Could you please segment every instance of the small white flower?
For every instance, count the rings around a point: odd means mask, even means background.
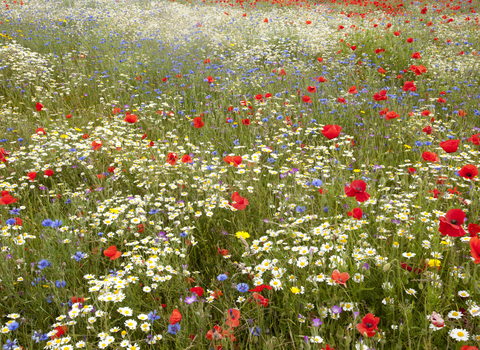
[[[449,334],[452,338],[458,341],[468,341],[469,337],[469,333],[465,330],[463,329],[459,329],[455,328],[450,331]]]

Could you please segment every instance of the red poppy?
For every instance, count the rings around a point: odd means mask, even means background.
[[[238,210],[242,210],[246,208],[246,207],[249,203],[246,197],[242,197],[237,193],[239,192],[234,192],[231,198],[234,203],[230,204],[232,206]]]
[[[426,110],[422,112],[421,115],[424,116],[428,116],[432,113],[428,110]]]
[[[193,163],[193,161],[191,157],[187,154],[183,155],[181,159],[182,163]]]
[[[438,194],[439,195],[441,196],[442,194],[439,190],[435,188],[433,191],[434,195],[434,198],[438,198]],[[430,194],[432,191],[429,191]]]
[[[352,51],[355,51],[357,47],[354,45],[353,45],[350,47]]]
[[[312,101],[310,97],[305,95],[302,97],[302,100],[306,103],[310,103],[308,104],[312,103]]]
[[[316,91],[316,87],[314,86],[308,86],[307,89],[308,92],[311,93],[315,93]]]
[[[402,262],[401,263],[401,268],[410,272],[414,271],[412,272],[419,274],[423,272],[426,268],[427,265],[424,262],[423,267],[424,268],[414,268],[407,264],[408,263]]]
[[[201,297],[203,295],[204,291],[202,287],[198,286],[193,288],[192,289],[191,287],[190,292],[195,293],[196,293],[198,297]]]
[[[257,304],[262,305],[265,307],[268,305],[269,299],[264,298],[263,296],[255,292],[253,293],[253,297],[257,303]]]
[[[365,192],[366,188],[366,183],[362,180],[354,180],[350,185],[345,187],[345,194],[349,197],[355,197],[358,202],[363,202],[367,201],[370,197],[370,195],[369,194]]]
[[[458,110],[458,115],[461,117],[465,117],[466,116],[466,112],[463,110]]]
[[[316,59],[320,62],[324,61],[323,60],[323,58],[319,57]]]
[[[399,31],[394,31],[394,35],[397,36],[398,36],[402,33]]]
[[[65,326],[59,326],[54,329],[55,333],[55,334],[51,336],[52,341],[53,339],[61,337],[62,335],[66,333],[67,329],[67,327]]]
[[[337,125],[325,125],[322,130],[322,133],[326,138],[330,140],[338,137],[339,136],[342,129],[342,127]]]
[[[110,173],[114,173],[115,171],[115,167],[111,166],[113,167],[110,167],[106,170]]]
[[[323,77],[319,77],[318,79],[317,77],[317,81],[322,82],[327,82],[327,80]]]
[[[197,117],[193,119],[193,126],[196,128],[202,128],[204,126],[204,122],[203,122],[201,117]]]
[[[340,103],[346,104],[346,102],[345,98],[339,98],[338,97],[337,102]]]
[[[412,71],[418,76],[426,72],[427,70],[423,65],[415,66],[416,65],[411,65],[409,69],[410,70]]]
[[[17,202],[18,199],[11,196],[8,191],[2,191],[1,194],[2,197],[0,199],[0,205],[6,205],[11,204]]]
[[[412,167],[410,167],[409,166],[408,171],[410,174],[415,174],[416,173],[416,169]]]
[[[425,151],[422,155],[423,159],[426,161],[435,162],[439,161],[438,155],[437,154],[433,152],[429,152]]]
[[[391,119],[398,118],[399,116],[399,114],[394,111],[390,111],[385,114],[385,118],[388,122]]]
[[[380,93],[375,93],[374,96],[373,95],[375,101],[379,101],[386,100],[389,98],[386,96],[387,92],[386,90],[381,90]]]
[[[435,102],[441,103],[442,104],[447,102],[444,98],[440,98]]]
[[[376,334],[375,330],[379,330],[377,326],[380,320],[377,316],[376,318],[372,313],[368,313],[362,320],[362,323],[357,324],[357,328],[363,336],[372,337]]]
[[[241,120],[242,124],[247,126],[250,125],[250,120],[247,118]]]
[[[215,325],[213,329],[208,331],[206,335],[207,339],[212,340],[219,340],[223,338],[222,332],[222,328],[220,326],[216,325]]]
[[[175,324],[181,321],[182,317],[182,316],[179,310],[178,309],[174,309],[171,316],[170,315],[169,321],[171,325]]]
[[[29,172],[27,175],[28,178],[32,181],[34,181],[35,177],[36,179],[37,173],[35,172]]]
[[[432,324],[438,328],[440,328],[444,327],[444,321],[441,316],[434,311],[430,317],[430,320]]]
[[[474,259],[474,263],[479,265],[480,261],[480,239],[477,237],[471,237],[470,239],[471,255]]]
[[[265,289],[270,290],[273,288],[271,286],[262,284],[263,285],[258,286],[253,289],[249,290],[249,292],[261,292]]]
[[[229,164],[234,165],[236,167],[242,163],[242,158],[239,156],[228,156],[222,159]]]
[[[264,23],[268,23],[268,18],[265,18],[264,21]]]
[[[415,86],[413,81],[406,81],[403,88],[404,91],[410,91],[415,92],[417,89],[417,87]]]
[[[443,216],[439,218],[440,221],[439,230],[443,237],[447,235],[451,237],[463,237],[466,233],[461,225],[462,225],[465,219],[465,213],[460,209],[450,209],[443,218]]]
[[[361,209],[361,208],[356,207],[358,208],[354,208],[351,212],[349,210],[348,214],[347,212],[348,216],[351,216],[356,219],[359,220],[362,218],[363,213]]]
[[[413,38],[408,38],[407,41],[408,43],[412,43],[413,42]]]
[[[358,92],[356,88],[356,86],[353,86],[349,88],[348,93],[353,94],[359,93]]]
[[[453,153],[457,151],[459,144],[460,140],[448,140],[446,141],[440,142],[440,145],[445,152],[449,153]]]
[[[36,109],[38,112],[42,110],[44,106],[44,105],[39,102],[36,104]]]
[[[240,311],[237,309],[229,309],[228,312],[228,318],[226,324],[232,328],[240,326],[239,325],[239,320],[241,316]]]
[[[85,134],[81,136],[83,137],[81,138],[86,139],[90,137],[88,134]]]
[[[124,121],[128,123],[131,123],[132,124],[137,122],[138,120],[137,116],[132,114],[128,114],[130,113],[128,111],[127,114],[125,117]]]
[[[114,113],[114,115],[121,112],[121,108],[114,108],[112,112],[113,115]]]
[[[103,143],[102,141],[93,141],[92,144],[93,150],[98,150],[102,147]]]
[[[468,139],[468,142],[471,142],[476,145],[480,145],[480,132],[479,134],[473,135]]]
[[[37,127],[36,133],[37,135],[41,134],[45,135],[46,134],[45,130],[41,127],[39,127],[38,129]]]
[[[460,350],[477,350],[479,349],[475,346],[471,346],[465,345],[463,346],[462,346]]]
[[[348,273],[346,272],[341,273],[337,270],[334,270],[331,277],[334,281],[336,283],[344,285],[346,288],[346,282],[349,278],[350,277]]]
[[[478,237],[478,233],[480,233],[480,225],[471,223],[468,226],[468,232],[469,232],[471,237]]]
[[[214,78],[210,76],[207,77],[207,82],[211,83],[214,82]]]
[[[307,20],[306,23],[308,25],[312,23],[310,20]]]
[[[178,157],[176,153],[175,153],[172,152],[167,154],[167,163],[169,163],[171,165],[175,165],[175,164],[178,159]]]
[[[78,297],[74,296],[71,299],[72,303],[81,303],[85,301],[86,300],[82,297],[76,298]]]
[[[415,59],[420,59],[421,57],[419,52],[415,52],[417,53],[412,54],[412,58]]]
[[[471,164],[466,164],[468,165],[463,166],[461,170],[459,171],[459,175],[463,177],[471,180],[479,174],[478,170],[476,166]]]
[[[65,116],[67,117],[65,118],[69,119],[73,116],[70,114],[69,114]]]
[[[425,7],[421,10],[421,14],[426,14],[427,12],[427,7]]]
[[[429,135],[432,133],[433,129],[431,126],[428,126],[424,128],[423,127],[422,131]]]
[[[54,174],[53,170],[49,169],[48,169],[44,171],[44,175],[48,177],[52,176]]]
[[[121,256],[123,252],[117,251],[116,246],[110,246],[108,249],[103,252],[106,257],[110,257],[111,260],[115,260]]]

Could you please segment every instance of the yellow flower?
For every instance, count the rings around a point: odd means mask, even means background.
[[[429,261],[428,265],[431,267],[439,267],[441,265],[441,261],[436,259],[433,259]]]
[[[296,294],[300,293],[300,289],[296,287],[292,287],[291,289],[290,287],[291,292],[295,294]]]
[[[239,238],[241,237],[245,239],[249,238],[250,236],[247,232],[241,231],[240,231],[236,233],[236,237]]]

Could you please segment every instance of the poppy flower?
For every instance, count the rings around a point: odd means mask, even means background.
[[[439,190],[435,188],[433,191],[434,195],[434,198],[438,198],[438,194],[439,195],[441,196],[442,194]],[[430,194],[432,191],[429,191]]]
[[[432,133],[433,129],[431,126],[428,126],[424,128],[423,127],[422,131],[429,135]]]
[[[412,54],[412,58],[415,59],[421,59],[420,53],[419,52],[415,52],[417,53]]]
[[[429,152],[425,151],[422,155],[423,159],[426,161],[435,162],[439,161],[438,155],[437,154],[433,152]]]
[[[51,336],[51,338],[52,340],[56,338],[60,338],[62,335],[66,333],[67,329],[67,327],[65,326],[59,326],[54,329],[55,333],[55,334]]]
[[[468,232],[470,233],[471,237],[478,237],[478,233],[480,233],[480,225],[471,223],[468,226]]]
[[[346,272],[340,273],[338,270],[334,270],[331,276],[335,283],[341,284],[345,286],[346,288],[346,282],[349,278],[350,277],[348,273]]]
[[[208,83],[210,83],[214,82],[214,78],[210,76],[209,76],[206,78]]]
[[[181,159],[182,163],[193,163],[193,161],[191,157],[187,154],[183,155]]]
[[[262,284],[263,285],[258,286],[253,289],[250,289],[249,292],[261,292],[265,289],[271,290],[272,288],[271,286]]]
[[[305,95],[302,97],[302,100],[306,103],[310,103],[308,104],[312,103],[312,101],[310,97]]]
[[[416,173],[416,169],[412,167],[410,167],[409,166],[408,171],[410,174],[415,174]]]
[[[479,349],[475,346],[471,346],[465,345],[463,346],[462,346],[460,350],[477,350]]]
[[[348,93],[353,94],[359,93],[358,92],[356,88],[356,86],[353,86],[349,88]]]
[[[98,150],[102,147],[103,143],[102,141],[94,141],[93,140],[92,145],[93,150]]]
[[[397,36],[398,36],[402,33],[399,31],[394,31],[394,35]]]
[[[49,169],[48,169],[44,171],[44,175],[48,177],[52,176],[54,174],[53,170]]]
[[[253,295],[253,297],[257,303],[257,304],[262,305],[265,307],[268,306],[269,299],[264,298],[263,296],[258,293],[254,292]]]
[[[220,326],[216,325],[215,325],[213,329],[208,331],[206,335],[207,339],[212,340],[219,340],[223,338],[222,332],[222,328]]]
[[[441,316],[434,311],[430,317],[430,322],[435,326],[438,328],[440,328],[444,327],[444,321]]]
[[[110,246],[108,249],[103,252],[106,257],[110,257],[110,260],[115,260],[121,256],[123,252],[117,251],[116,246]]]
[[[177,323],[181,321],[182,317],[182,316],[179,310],[178,309],[174,309],[169,319],[170,324],[172,325]]]
[[[448,140],[446,141],[440,142],[440,145],[445,152],[449,153],[453,153],[457,151],[459,144],[460,140]]]
[[[416,65],[411,65],[409,69],[410,70],[412,71],[418,76],[426,72],[427,70],[423,65],[415,66]]]
[[[440,98],[435,102],[441,103],[442,104],[447,102],[444,98]]]
[[[193,288],[192,289],[191,287],[190,292],[195,293],[196,293],[198,297],[201,297],[203,295],[204,291],[202,287],[198,286]]]
[[[356,207],[358,208],[354,208],[351,212],[349,210],[348,214],[347,212],[348,216],[352,216],[354,218],[358,220],[362,218],[363,213],[361,209],[361,208]]]
[[[234,165],[236,167],[242,163],[242,158],[239,156],[228,156],[222,159],[229,164]]]
[[[39,102],[36,104],[36,109],[38,112],[42,110],[44,106],[44,105]]]
[[[465,213],[460,209],[450,209],[443,218],[443,216],[439,218],[440,221],[439,230],[442,236],[446,236],[447,235],[451,237],[463,237],[466,233],[461,225],[462,225],[465,219]]]
[[[197,117],[193,119],[193,126],[196,128],[202,128],[204,126],[204,122],[203,122],[201,117]]]
[[[422,112],[421,115],[424,116],[428,116],[432,113],[428,110],[426,110]]]
[[[357,324],[357,328],[360,332],[362,335],[366,335],[368,337],[372,337],[376,334],[375,330],[379,330],[377,326],[380,320],[378,317],[374,317],[373,313],[369,313],[362,319],[362,323]]]
[[[317,81],[322,82],[327,82],[327,80],[323,77],[319,77],[318,79],[317,77]]]
[[[240,326],[239,325],[239,320],[241,315],[239,310],[237,309],[229,309],[228,312],[228,318],[226,324],[232,328]]]
[[[322,130],[322,133],[326,138],[330,140],[338,137],[339,136],[342,129],[342,127],[337,125],[325,125]]]
[[[121,112],[121,108],[115,108],[112,110],[112,114],[116,115],[116,114]]]
[[[458,115],[461,117],[465,117],[466,116],[466,112],[463,110],[458,110]]]
[[[307,89],[308,92],[311,93],[315,93],[317,91],[315,86],[308,86]]]
[[[352,51],[355,51],[357,47],[354,45],[353,45],[350,47]]]
[[[362,180],[354,180],[350,185],[345,187],[345,194],[349,197],[355,197],[355,199],[359,202],[363,202],[367,201],[370,197],[370,195],[369,194],[365,192],[366,188],[366,183]]]
[[[479,265],[480,261],[480,240],[479,238],[475,236],[470,238],[471,255],[474,259],[474,263]]]
[[[421,14],[426,14],[427,12],[427,7],[425,7],[421,10]]]
[[[255,99],[261,101],[263,101],[263,95],[259,94],[257,94],[256,96],[255,94]]]
[[[307,20],[306,23],[308,25],[312,23],[310,20]]]
[[[37,127],[36,134],[38,135],[42,134],[44,135],[46,134],[45,130],[41,127],[39,127],[38,129]]]
[[[468,142],[471,142],[476,145],[480,145],[480,132],[479,134],[473,135],[468,139]]]
[[[408,43],[412,43],[413,42],[413,38],[408,38],[407,41]]]
[[[340,103],[346,104],[346,102],[345,98],[339,98],[338,97],[337,102]]]
[[[403,88],[404,91],[410,91],[415,92],[417,89],[417,87],[415,86],[413,81],[406,81]]]
[[[249,203],[246,197],[242,197],[237,193],[239,192],[234,192],[231,198],[234,203],[229,205],[234,206],[234,208],[238,210],[242,210],[246,208],[246,207]]]
[[[172,152],[167,154],[167,163],[169,163],[171,165],[175,165],[175,164],[178,159],[178,157],[176,153],[175,153]]]
[[[459,171],[459,175],[463,177],[471,180],[479,174],[478,170],[476,166],[471,164],[466,164],[468,165],[463,166],[461,170]]]
[[[250,125],[250,120],[247,118],[241,120],[242,124],[247,126]]]
[[[386,100],[389,98],[386,95],[387,91],[385,90],[381,90],[380,93],[375,93],[374,96],[373,95],[375,101],[381,101]]]
[[[385,114],[385,118],[388,122],[391,119],[398,118],[399,116],[399,114],[394,111],[390,111]]]
[[[323,60],[323,58],[319,57],[316,59],[320,62],[324,61]]]
[[[81,136],[83,137],[81,138],[86,139],[90,137],[88,134],[85,134]]]
[[[114,173],[115,171],[115,167],[111,166],[113,167],[110,167],[106,170],[110,173]]]
[[[67,120],[68,119],[72,118],[72,116],[73,115],[69,114],[67,115],[66,116]]]
[[[81,303],[85,301],[86,300],[82,297],[76,298],[78,297],[74,296],[71,299],[72,303]]]
[[[402,261],[400,265],[401,267],[401,268],[410,272],[414,271],[412,272],[419,274],[423,272],[426,268],[426,264],[424,262],[423,267],[424,268],[414,268],[407,264],[408,263],[403,262]]]
[[[268,23],[269,22],[268,18],[265,18],[264,21],[264,23]]]
[[[35,172],[29,172],[27,175],[27,177],[31,180],[29,181],[34,181],[35,177],[36,179],[37,173]]]

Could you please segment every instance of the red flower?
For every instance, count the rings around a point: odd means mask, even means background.
[[[415,174],[416,173],[416,169],[412,167],[410,167],[409,166],[408,171],[410,174]]]
[[[426,72],[427,70],[423,65],[415,66],[416,65],[411,65],[409,69],[415,73],[418,76]]]
[[[231,198],[232,198],[233,204],[229,204],[238,210],[242,210],[246,208],[246,207],[249,203],[246,197],[242,197],[237,193],[239,192],[234,192]]]
[[[1,193],[2,197],[0,199],[0,205],[6,205],[11,204],[17,202],[18,199],[11,196],[8,191],[2,191]]]
[[[435,162],[439,161],[438,155],[437,154],[433,152],[429,152],[425,151],[422,155],[423,159],[426,161]]]
[[[459,144],[460,140],[447,140],[449,141],[444,141],[440,143],[440,145],[445,152],[449,153],[453,153],[457,151]]]
[[[226,324],[232,328],[237,327],[239,326],[240,312],[238,309],[229,309],[228,312],[228,318]]]
[[[32,181],[34,181],[35,177],[36,179],[37,173],[35,172],[29,172],[27,175],[28,178]]]
[[[399,116],[399,114],[394,111],[390,111],[385,114],[385,118],[387,121],[391,119],[398,118]]]
[[[338,137],[339,136],[342,129],[342,127],[337,125],[325,125],[323,129],[322,130],[322,134],[327,138],[330,140]]]
[[[354,45],[353,45],[350,47],[352,51],[355,51],[357,47]]]
[[[44,105],[39,102],[36,104],[36,109],[37,111],[41,111],[43,109]]]
[[[428,126],[424,128],[423,129],[422,131],[429,135],[432,133],[433,129],[431,126]]]
[[[115,167],[111,166],[113,167],[110,167],[106,170],[110,173],[114,173],[115,169]]]
[[[302,100],[306,103],[310,103],[308,104],[312,103],[312,101],[310,97],[305,95],[302,97]]]
[[[362,319],[362,323],[357,324],[357,328],[360,332],[362,335],[366,335],[368,337],[372,337],[376,334],[375,330],[379,330],[377,326],[380,320],[378,317],[374,317],[373,313],[369,313]]]
[[[196,293],[198,297],[201,297],[203,295],[204,291],[202,287],[198,286],[193,288],[192,289],[191,287],[190,292],[195,293]]]
[[[239,156],[228,156],[222,159],[224,160],[224,161],[230,164],[235,166],[236,167],[242,163],[242,158]]]
[[[65,118],[69,119],[73,116],[70,114],[69,114],[65,116],[67,117]]]
[[[264,297],[259,294],[255,292],[254,291],[253,296],[254,298],[257,303],[257,304],[262,305],[265,307],[268,305],[269,299],[264,298]]]
[[[102,141],[93,141],[92,144],[93,150],[98,150],[102,147],[103,143]]]
[[[116,115],[116,114],[121,112],[121,108],[114,108],[112,112],[112,114]]]
[[[353,94],[359,93],[358,92],[356,88],[356,86],[352,86],[351,88],[350,86],[348,93]]]
[[[468,226],[468,232],[470,233],[471,237],[478,237],[478,233],[480,233],[480,225],[471,223]]]
[[[435,188],[433,191],[434,195],[434,198],[438,198],[439,193],[441,197],[442,194],[439,190]],[[432,191],[429,191],[430,194]]]
[[[444,98],[440,98],[435,102],[441,103],[442,104],[447,102]]]
[[[74,296],[71,299],[72,303],[81,303],[85,301],[86,300],[82,297],[76,298],[78,297]]]
[[[169,163],[171,165],[175,165],[175,164],[178,159],[178,157],[176,153],[175,153],[172,152],[167,154],[167,163]]]
[[[427,12],[427,7],[425,7],[421,10],[421,14],[426,14]]]
[[[463,166],[461,170],[459,171],[459,175],[463,177],[471,180],[479,174],[478,170],[476,166],[471,164],[469,164],[464,166]]]
[[[394,31],[394,35],[397,36],[398,36],[402,33],[399,31]]]
[[[344,29],[344,26],[340,25],[339,24],[338,30],[340,30]]]
[[[259,94],[258,93],[255,97],[256,101],[257,100],[263,101],[263,95]]]
[[[479,134],[473,135],[468,139],[468,142],[471,142],[475,144],[476,145],[480,145],[480,132]]]
[[[413,268],[406,263],[405,262],[401,262],[401,268],[410,272],[412,272],[412,271],[418,274],[422,273],[425,269],[426,268],[426,264],[424,262],[424,267],[422,268]]]
[[[262,284],[263,285],[258,286],[253,289],[249,290],[251,292],[261,292],[265,289],[271,290],[272,288],[271,286]]]
[[[54,172],[52,171],[54,170],[48,169],[44,171],[44,175],[48,177],[52,176]]]
[[[387,100],[389,98],[386,95],[387,91],[385,90],[381,90],[380,93],[375,93],[374,96],[374,100],[377,101]]]
[[[320,62],[324,61],[323,60],[323,58],[319,57],[316,59]]]
[[[413,38],[408,38],[407,41],[408,43],[412,43],[413,42]]]
[[[323,77],[319,77],[318,79],[317,77],[317,81],[322,82],[327,82],[327,80]]]
[[[474,259],[474,263],[479,265],[480,261],[480,240],[479,238],[475,236],[470,238],[471,255]]]
[[[417,87],[415,86],[413,81],[406,81],[403,88],[404,91],[410,91],[415,92],[417,89]]]
[[[222,328],[220,326],[216,325],[215,324],[214,329],[208,331],[206,335],[207,339],[212,340],[219,340],[223,338],[222,332]]]
[[[67,332],[67,327],[65,326],[59,326],[54,329],[55,333],[52,337],[51,335],[51,339],[59,338],[60,337]]]
[[[246,125],[246,126],[250,125],[250,120],[247,118],[241,120],[242,124]]]
[[[124,121],[128,123],[131,123],[132,124],[137,122],[138,120],[137,116],[132,114],[128,114],[130,113],[128,111],[127,114],[125,117]]]
[[[338,103],[341,103],[346,104],[346,102],[345,98],[340,98],[340,96],[337,100]]]
[[[466,233],[461,225],[462,225],[465,219],[465,213],[460,209],[450,209],[443,218],[443,216],[439,218],[440,222],[439,230],[443,237],[447,235],[451,237],[463,237]]]
[[[207,78],[207,82],[211,83],[214,82],[214,81],[213,77],[209,76]]]
[[[36,134],[40,135],[38,134],[42,134],[44,135],[46,134],[45,130],[41,127],[39,127],[38,129],[37,127]]]
[[[463,346],[462,346],[461,350],[477,350],[479,349],[475,346],[471,346],[465,345]]]
[[[201,117],[197,117],[193,119],[193,126],[196,128],[200,128],[204,126],[204,122],[203,122]]]
[[[426,110],[422,112],[421,115],[424,116],[428,116],[432,113],[428,110]]]
[[[175,324],[181,321],[182,317],[182,316],[178,309],[174,309],[171,316],[170,315],[169,321],[171,325]]]
[[[307,89],[308,92],[311,93],[315,93],[316,91],[316,87],[314,86],[308,86]]]
[[[365,192],[366,188],[366,183],[362,180],[354,180],[350,185],[345,187],[345,194],[349,197],[355,197],[358,202],[363,202],[367,201],[370,197],[370,195],[369,194]]]
[[[440,328],[444,327],[444,321],[441,316],[434,311],[430,317],[430,320],[432,324],[438,328]]]
[[[265,18],[264,21],[264,23],[268,23],[268,18]]]
[[[193,163],[193,161],[191,157],[187,154],[183,155],[181,159],[182,163]]]
[[[347,216],[351,216],[358,220],[360,220],[362,217],[363,213],[361,209],[357,207],[352,210],[352,212],[349,211],[347,214],[349,215]]]
[[[381,66],[378,70],[378,72],[382,74],[386,73],[386,72]]]
[[[115,260],[121,256],[123,252],[117,251],[116,246],[110,246],[108,249],[103,252],[106,257],[110,257],[111,260]]]
[[[341,273],[337,270],[334,270],[331,277],[334,281],[336,283],[344,285],[346,288],[346,282],[349,278],[350,277],[348,273],[346,272]]]
[[[421,58],[420,53],[416,52],[417,53],[412,54],[412,58],[415,59],[420,59]]]
[[[83,137],[81,138],[86,139],[90,137],[88,134],[85,134],[81,136]]]

